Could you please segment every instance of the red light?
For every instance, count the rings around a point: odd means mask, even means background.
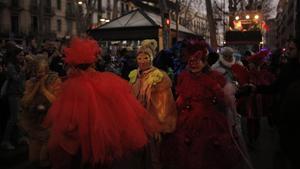
[[[166,19],[166,24],[169,25],[170,25],[170,19]]]

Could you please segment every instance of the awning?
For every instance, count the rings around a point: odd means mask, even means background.
[[[90,34],[97,39],[108,40],[128,40],[141,39],[152,38],[156,39],[159,31],[162,27],[161,16],[154,13],[144,11],[140,9],[137,9],[115,19],[110,22],[89,31]],[[195,35],[195,33],[181,25],[179,25],[179,34]],[[171,24],[170,28],[174,33],[176,30],[176,22],[171,20]]]

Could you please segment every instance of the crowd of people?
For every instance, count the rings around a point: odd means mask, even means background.
[[[287,156],[292,169],[300,168],[297,156],[299,140],[297,128],[298,99],[300,86],[300,45],[298,40],[294,39],[287,41],[286,51],[279,49],[275,51],[264,49],[254,52],[248,51],[243,55],[230,47],[222,47],[219,52],[214,52],[205,40],[198,38],[187,39],[177,43],[173,48],[159,51],[156,40],[148,39],[143,41],[136,52],[125,48],[121,50],[118,57],[104,56],[100,45],[93,39],[73,37],[70,41],[57,45],[47,42],[40,48],[26,49],[10,41],[0,49],[1,118],[1,149],[8,151],[14,150],[16,144],[27,144],[29,149],[28,158],[32,165],[41,168],[66,169],[86,168],[141,169],[254,169],[249,152],[253,149],[260,134],[260,121],[262,117],[268,117],[270,125],[277,129],[280,137],[280,148]]]

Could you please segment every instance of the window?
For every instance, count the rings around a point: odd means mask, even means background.
[[[34,6],[38,6],[38,4],[37,0],[31,0],[31,5]]]
[[[72,30],[73,28],[72,24],[72,20],[67,20],[67,32],[70,34],[72,34]]]
[[[45,12],[47,13],[51,13],[51,0],[46,0],[44,3]]]
[[[66,11],[70,11],[68,12],[72,11],[72,3],[71,2],[67,2],[66,7]]]
[[[38,32],[38,17],[36,16],[32,16],[31,27],[33,32]]]
[[[121,13],[124,14],[125,12],[125,5],[122,1],[121,6]]]
[[[20,6],[19,5],[19,0],[12,0],[11,2],[11,6],[16,7]]]
[[[107,9],[110,10],[111,10],[111,1],[109,0],[107,0]]]
[[[98,11],[101,12],[102,10],[102,0],[98,0],[97,7]]]
[[[45,4],[47,7],[51,7],[51,0],[46,0]]]
[[[12,16],[11,17],[11,31],[16,34],[19,32],[19,19],[18,15],[14,15]]]
[[[60,32],[61,32],[62,23],[60,19],[58,19],[57,22],[57,31]]]
[[[44,29],[45,33],[50,33],[51,22],[50,18],[45,18],[44,21]]]
[[[56,2],[57,4],[57,9],[60,10],[61,10],[61,0],[57,0]]]
[[[130,11],[129,10],[129,6],[130,5],[126,4],[126,12]]]

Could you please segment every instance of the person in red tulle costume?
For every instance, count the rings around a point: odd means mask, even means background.
[[[206,59],[207,53],[207,46],[205,42],[196,40],[195,42],[191,41],[187,57],[188,68],[179,75],[176,90],[178,95],[177,104],[179,114],[178,117],[177,128],[174,135],[174,140],[170,139],[170,145],[174,145],[172,154],[175,165],[170,168],[185,169],[229,169],[233,168],[238,164],[241,157],[239,152],[230,133],[227,119],[225,113],[225,103],[223,89],[226,81],[224,77],[217,72],[211,70],[207,65]]]
[[[126,81],[110,73],[102,73],[94,71],[93,64],[96,60],[96,56],[100,54],[101,50],[96,41],[88,39],[73,38],[70,43],[70,46],[64,49],[65,57],[65,61],[70,67],[68,78],[63,84],[61,93],[53,103],[45,120],[44,125],[51,128],[51,133],[48,146],[53,169],[70,169],[79,168],[83,165],[87,165],[92,168],[111,164],[114,160],[118,160],[131,153],[142,148],[147,142],[149,136],[158,131],[159,127],[155,120],[132,95],[130,86]]]

